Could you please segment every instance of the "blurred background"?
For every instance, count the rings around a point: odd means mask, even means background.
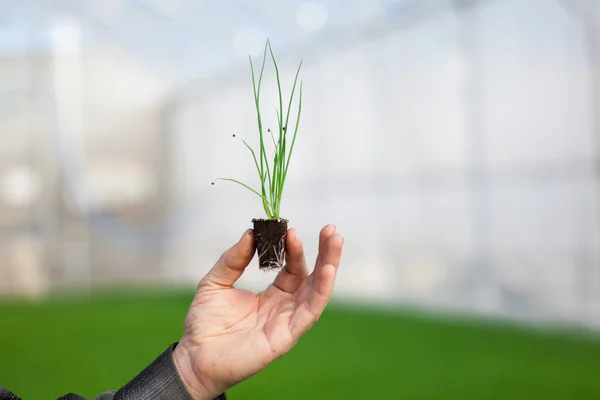
[[[239,398],[280,398],[281,390],[290,390],[289,398],[508,398],[599,398],[600,388],[592,373],[600,367],[600,99],[600,3],[596,0],[297,0],[282,1],[98,0],[0,0],[0,347],[0,383],[28,398],[50,398],[73,391],[89,396],[124,384],[178,336],[195,284],[256,217],[265,216],[258,197],[233,183],[210,184],[216,177],[231,177],[259,187],[253,161],[239,138],[258,145],[248,54],[259,64],[266,39],[270,39],[283,76],[283,90],[289,94],[298,63],[303,60],[304,100],[301,124],[282,202],[282,214],[301,235],[311,259],[315,256],[319,228],[333,221],[346,240],[330,318],[286,358],[232,391]],[[267,62],[263,105],[266,127],[276,127],[274,70]],[[256,259],[239,284],[255,291],[266,287],[274,275],[258,271]],[[99,332],[118,324],[122,328],[109,338]],[[75,358],[86,366],[75,373],[69,368]],[[580,333],[556,332],[557,326],[574,328]],[[119,368],[106,369],[119,356]],[[40,377],[39,384],[31,385],[32,374]]]

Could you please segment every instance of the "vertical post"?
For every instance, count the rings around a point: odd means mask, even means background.
[[[465,77],[464,88],[464,102],[466,122],[466,132],[467,182],[470,201],[472,236],[472,258],[469,267],[469,274],[473,276],[475,281],[473,287],[480,286],[489,291],[489,271],[483,270],[491,266],[489,251],[489,207],[485,137],[483,116],[481,79],[482,67],[480,62],[477,8],[475,4],[470,7],[472,1],[466,0],[454,0],[453,4],[459,23],[458,34],[459,48],[468,71]]]
[[[588,62],[590,74],[590,99],[592,136],[595,149],[592,183],[593,187],[593,202],[596,214],[596,241],[600,236],[600,191],[600,69],[600,7],[596,1],[586,1],[582,10],[583,28],[585,32],[588,55]],[[600,327],[600,243],[592,243],[592,249],[585,249],[589,251],[595,249],[588,266],[589,270],[586,274],[588,281],[589,296],[587,300],[590,308],[589,323],[596,327]]]
[[[582,223],[590,224],[582,229],[580,264],[579,269],[581,273],[577,276],[579,293],[578,298],[580,302],[580,323],[593,328],[600,328],[600,243],[593,243],[600,238],[600,83],[600,15],[600,9],[594,0],[568,0],[563,3],[566,10],[580,23],[584,38],[584,46],[587,51],[587,55],[589,91],[589,105],[592,142],[595,149],[594,159],[592,161],[590,183],[592,191],[592,203],[595,209],[582,211]],[[597,214],[595,219],[589,218],[589,212]]]
[[[51,32],[53,49],[54,83],[54,88],[56,111],[57,137],[57,149],[61,170],[62,184],[66,182],[69,189],[74,189],[68,195],[73,196],[74,204],[81,205],[78,187],[83,177],[85,154],[84,140],[83,83],[80,41],[80,27],[77,21],[69,19],[58,20]],[[66,248],[70,243],[61,243],[65,252],[64,260],[67,274],[70,282],[74,276],[77,284],[89,285],[91,277],[89,254],[90,237],[84,224],[72,224],[65,220],[63,235],[76,238],[75,248]],[[80,210],[86,212],[84,205]]]

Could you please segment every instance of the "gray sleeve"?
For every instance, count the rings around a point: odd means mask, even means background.
[[[144,400],[148,399],[159,400],[194,400],[186,388],[176,368],[173,358],[173,350],[178,343],[174,343],[139,374],[123,387],[117,391],[107,391],[94,398],[94,400]],[[0,400],[21,400],[17,396],[0,386]],[[57,400],[87,400],[79,395],[71,393],[61,397]],[[213,400],[227,400],[225,392]]]
[[[0,400],[21,400],[21,399],[7,389],[1,386],[0,387]]]
[[[178,343],[174,343],[153,362],[138,375],[123,387],[115,393],[113,397],[103,397],[106,393],[96,398],[96,400],[140,400],[145,399],[168,400],[194,400],[186,388],[176,368],[173,358],[173,351]],[[224,393],[214,400],[227,400]]]
[[[139,374],[114,394],[113,400],[154,399],[193,400],[177,371],[173,358],[173,351],[177,344],[175,343],[170,346],[147,367]],[[100,397],[96,400],[106,400]]]

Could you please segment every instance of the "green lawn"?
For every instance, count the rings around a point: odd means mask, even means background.
[[[439,318],[412,313],[354,309],[332,304],[318,323],[290,353],[259,374],[229,391],[231,399],[295,400],[303,399],[600,399],[600,341],[578,336],[537,332],[503,324]],[[180,337],[183,319],[192,296],[191,292],[174,291],[167,293],[102,294],[85,300],[77,298],[48,301],[38,305],[21,302],[0,302],[0,383],[26,399],[52,399],[70,391],[91,397],[104,390],[119,388],[149,363],[170,344]]]

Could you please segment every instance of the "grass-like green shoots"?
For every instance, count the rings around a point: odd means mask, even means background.
[[[260,190],[256,190],[246,184],[235,179],[223,178],[218,179],[232,182],[242,186],[260,197],[268,219],[276,220],[280,219],[280,211],[282,195],[298,131],[302,107],[302,83],[300,81],[297,113],[291,144],[288,140],[288,136],[291,111],[302,62],[298,65],[286,112],[283,112],[283,99],[279,69],[269,40],[266,41],[259,77],[257,82],[254,66],[250,55],[249,58],[252,77],[253,92],[258,124],[259,140],[259,148],[258,153],[243,139],[244,144],[251,153],[261,184]],[[278,128],[277,138],[269,128],[267,131],[273,144],[274,150],[271,162],[269,159],[266,144],[270,139],[265,137],[263,118],[260,103],[261,88],[267,56],[267,51],[270,55],[275,71],[278,91],[279,107],[276,111]]]

